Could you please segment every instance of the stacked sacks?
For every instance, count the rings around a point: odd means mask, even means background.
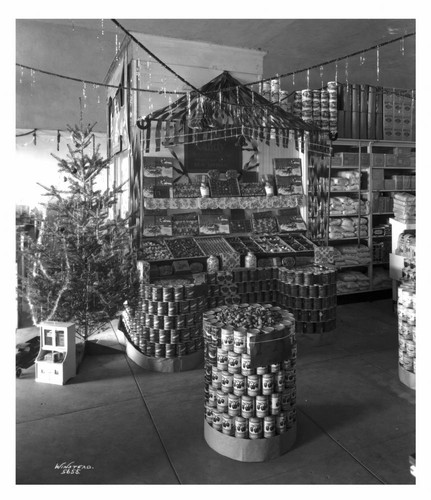
[[[394,215],[396,220],[405,223],[416,223],[416,198],[414,195],[407,193],[396,193],[394,196]]]
[[[367,201],[355,199],[348,196],[339,196],[335,197],[331,197],[330,204],[330,211],[331,215],[356,215],[360,211],[361,215],[366,215],[368,212],[368,203]]]
[[[354,217],[345,217],[343,218],[331,218],[329,226],[329,239],[335,240],[338,239],[344,239],[360,237],[368,237],[368,219],[364,217],[361,217],[358,222],[358,218]]]
[[[371,259],[371,255],[369,247],[362,245],[344,245],[337,247],[337,251],[335,260],[335,264],[338,268],[347,266],[366,265],[370,263]]]
[[[331,178],[331,192],[342,191],[358,191],[360,188],[360,175],[358,171],[340,171],[336,177]]]
[[[337,292],[338,294],[355,292],[369,290],[370,286],[370,281],[367,275],[358,271],[347,271],[345,272],[339,272],[337,275]]]

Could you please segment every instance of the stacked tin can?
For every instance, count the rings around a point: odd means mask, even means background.
[[[337,94],[338,88],[337,82],[328,82],[327,86],[329,101],[329,130],[331,134],[336,134],[338,130],[338,111]]]
[[[207,275],[208,292],[207,303],[207,308],[212,309],[219,306],[226,305],[233,305],[241,303],[261,303],[276,302],[278,285],[278,267],[266,267],[264,268],[236,268],[231,271],[222,271]]]
[[[236,307],[223,306],[204,313],[203,326],[205,349],[205,421],[219,432],[236,438],[247,439],[270,438],[289,431],[296,421],[296,362],[297,348],[295,336],[295,322],[292,314],[276,306],[256,304],[241,304]],[[247,335],[262,335],[275,328],[283,334],[292,347],[289,359],[263,366],[252,368],[251,352],[247,340]],[[262,326],[259,330],[246,325],[241,327],[219,321],[220,315],[228,309],[232,312],[263,309],[280,319],[271,327]]]
[[[398,299],[397,303],[398,323],[399,355],[399,363],[402,368],[409,372],[416,373],[416,293],[414,283],[408,282],[400,285],[398,289]]]
[[[278,303],[293,313],[295,320],[297,334],[310,333],[324,333],[336,329],[336,306],[337,302],[336,291],[336,269],[313,265],[294,268],[279,268],[278,295]]]
[[[313,93],[312,89],[306,89],[302,90],[302,120],[308,123],[312,122],[313,120]]]
[[[158,285],[146,283],[141,283],[139,293],[139,300],[136,308],[133,312],[126,304],[122,317],[128,336],[135,347],[144,355],[157,358],[171,358],[180,357],[203,349],[202,324],[202,315],[206,307],[206,284],[197,284],[189,283],[180,285],[176,284],[171,285],[167,282],[163,285]]]

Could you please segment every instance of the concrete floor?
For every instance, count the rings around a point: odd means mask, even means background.
[[[86,354],[77,375],[63,387],[34,382],[34,367],[25,371],[16,382],[16,484],[78,484],[193,485],[216,484],[248,484],[299,485],[318,484],[339,485],[415,484],[409,469],[409,455],[415,452],[415,392],[399,382],[397,367],[398,352],[397,323],[391,299],[340,305],[337,311],[337,341],[334,345],[314,346],[304,338],[298,338],[297,388],[298,433],[294,448],[283,456],[264,463],[241,463],[219,455],[206,444],[203,435],[203,370],[199,369],[181,373],[165,374],[146,371],[135,364],[124,354],[112,331],[98,341],[115,349],[106,354]],[[73,462],[78,465],[90,466],[78,475],[62,474],[55,464]],[[17,341],[32,337],[34,329],[18,330]]]

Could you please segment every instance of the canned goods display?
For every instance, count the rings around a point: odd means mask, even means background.
[[[296,408],[296,354],[282,361],[276,360],[252,370],[252,354],[246,351],[251,347],[245,341],[245,352],[240,353],[233,350],[226,350],[227,345],[221,340],[232,333],[254,330],[254,334],[264,335],[274,331],[287,332],[292,346],[296,348],[295,331],[295,320],[292,314],[278,306],[245,303],[238,306],[220,306],[206,313],[203,320],[203,329],[206,333],[203,339],[205,347],[205,419],[207,424],[217,431],[235,438],[257,440],[270,438],[288,431],[288,413],[292,422],[290,428],[296,418],[296,412],[291,411]],[[249,328],[255,325],[255,318],[264,319],[259,328]],[[216,352],[215,359],[209,357],[211,351]],[[212,387],[220,383],[220,388]],[[244,325],[239,327],[240,320]]]
[[[416,296],[415,283],[412,281],[408,281],[401,284],[398,288],[398,299],[397,304],[398,324],[399,362],[400,368],[411,374],[416,373]],[[400,381],[414,389],[416,384],[412,387],[408,377],[407,379],[400,374]]]
[[[296,323],[296,333],[301,334],[305,333],[316,334],[331,331],[336,327],[336,270],[316,265],[289,268],[279,268],[279,284],[280,300],[294,316]]]
[[[191,354],[204,348],[202,321],[203,313],[206,306],[206,301],[195,298],[206,294],[206,285],[190,283],[189,279],[178,280],[160,280],[155,284],[141,283],[139,291],[139,299],[134,312],[129,308],[123,313],[122,318],[126,333],[136,349],[148,357],[171,359]]]

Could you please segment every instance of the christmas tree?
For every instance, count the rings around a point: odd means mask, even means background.
[[[102,190],[96,188],[96,179],[109,164],[109,159],[103,159],[99,153],[100,145],[92,146],[94,125],[85,127],[81,126],[68,127],[73,145],[68,144],[69,153],[66,160],[53,155],[58,161],[59,170],[63,175],[66,188],[61,190],[53,186],[45,187],[49,201],[45,204],[46,214],[37,214],[39,232],[36,240],[28,238],[24,251],[27,273],[20,279],[19,292],[28,300],[34,324],[47,320],[74,321],[78,335],[85,340],[102,329],[121,309],[125,300],[131,303],[137,295],[139,283],[135,255],[133,251],[128,218],[109,216],[123,186],[119,186]]]

